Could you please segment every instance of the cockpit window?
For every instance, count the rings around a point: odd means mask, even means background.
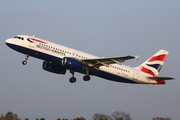
[[[13,37],[19,39],[24,40],[24,38],[22,37],[17,36]]]

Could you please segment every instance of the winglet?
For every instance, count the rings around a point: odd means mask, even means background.
[[[137,61],[139,59],[139,55],[135,56],[134,56]]]

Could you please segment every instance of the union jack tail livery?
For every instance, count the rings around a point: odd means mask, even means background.
[[[164,63],[169,52],[165,50],[161,50],[163,49],[160,50],[147,60],[139,66],[139,68],[142,72],[152,75],[154,77],[158,76],[159,73],[162,67],[162,66]]]

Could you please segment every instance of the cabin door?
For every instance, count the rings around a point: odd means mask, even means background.
[[[29,45],[30,47],[34,48],[35,44],[34,42],[35,41],[29,43]]]
[[[134,77],[132,78],[137,79],[138,79],[139,71],[135,69],[134,70]]]

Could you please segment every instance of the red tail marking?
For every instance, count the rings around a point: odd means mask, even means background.
[[[162,54],[158,56],[152,56],[154,57],[150,58],[151,59],[147,61],[149,62],[156,61],[156,60],[163,61],[164,62],[167,56],[166,54]]]
[[[153,76],[156,76],[154,72],[151,71],[151,70],[144,67],[141,67],[141,71],[142,71],[149,74]]]
[[[157,84],[163,84],[167,83],[163,80],[157,80],[157,82],[156,80]]]

